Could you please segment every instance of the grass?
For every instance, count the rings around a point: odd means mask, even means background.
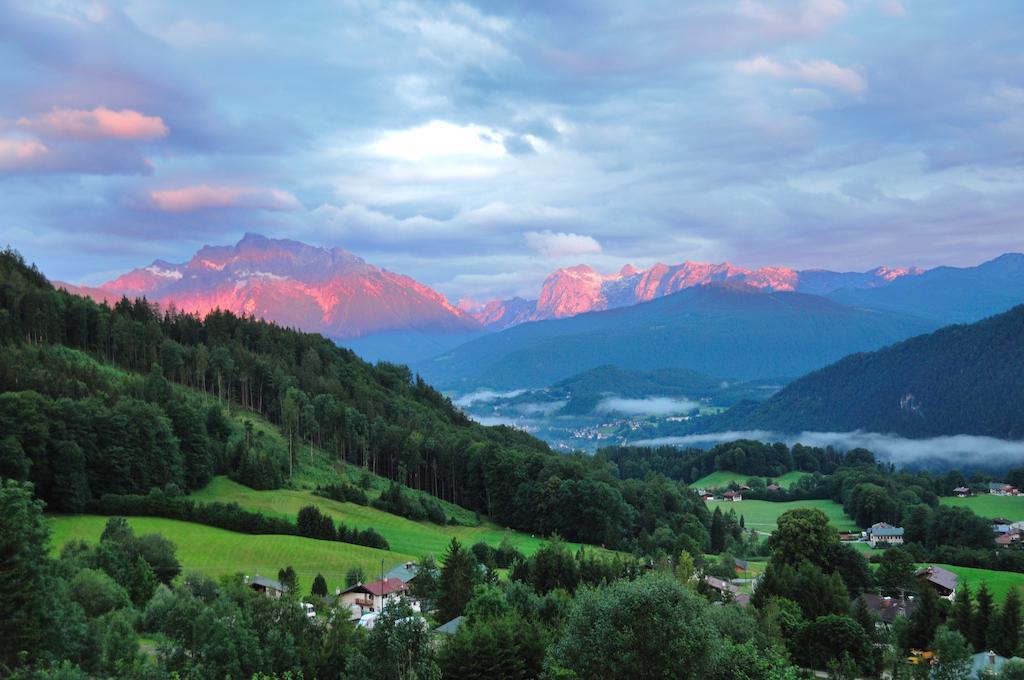
[[[808,475],[809,473],[798,471],[792,471],[777,477],[764,477],[728,471],[716,471],[688,485],[692,488],[719,489],[725,488],[734,483],[739,484],[745,483],[752,478],[759,478],[772,481],[784,488],[788,489],[801,478]]]
[[[941,497],[940,504],[945,505],[969,508],[980,516],[988,518],[1000,517],[1009,519],[1013,521],[1024,521],[1024,496],[997,496],[989,494],[981,494],[964,498],[952,497]]]
[[[394,551],[385,551],[348,544],[290,536],[273,535],[253,536],[182,521],[158,518],[132,517],[127,520],[137,534],[160,533],[177,545],[177,557],[185,570],[196,570],[213,577],[241,573],[252,575],[258,573],[276,578],[277,570],[288,565],[293,566],[301,580],[301,586],[307,590],[317,573],[323,574],[331,588],[343,584],[346,570],[359,565],[369,575],[380,573],[382,558],[387,569],[418,556]],[[97,543],[108,518],[94,515],[51,516],[54,551],[70,540],[79,539],[91,543]]]
[[[832,525],[838,530],[856,530],[857,528],[853,520],[846,514],[841,505],[830,500],[812,500],[777,502],[757,500],[746,500],[739,502],[718,501],[707,503],[709,510],[719,506],[723,512],[731,510],[744,517],[746,527],[770,534],[777,526],[778,517],[788,510],[799,508],[815,508],[824,512]]]
[[[314,505],[333,518],[360,529],[372,527],[381,533],[388,541],[392,551],[417,557],[427,554],[441,555],[454,536],[467,547],[481,540],[495,547],[506,537],[518,549],[526,555],[533,554],[545,541],[541,537],[509,530],[485,521],[478,526],[441,526],[426,522],[418,522],[384,512],[372,507],[339,502],[317,496],[304,489],[281,489],[270,491],[253,490],[224,477],[215,477],[205,488],[193,493],[188,497],[202,501],[234,502],[247,509],[294,520],[300,508],[307,505]],[[574,550],[579,544],[569,544]]]
[[[1002,602],[1011,588],[1019,588],[1024,587],[1024,574],[1020,573],[956,566],[938,563],[934,563],[935,566],[943,568],[956,574],[960,584],[965,583],[969,584],[972,596],[976,594],[982,583],[986,584],[996,602]]]

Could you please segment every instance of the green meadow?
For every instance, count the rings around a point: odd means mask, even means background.
[[[1000,517],[1009,519],[1013,521],[1024,521],[1024,496],[996,496],[988,494],[981,494],[964,498],[950,497],[942,497],[939,502],[944,505],[969,508],[980,516],[988,518]]]
[[[395,551],[385,551],[343,543],[280,535],[248,535],[192,523],[160,518],[131,517],[127,520],[137,534],[160,533],[177,545],[177,555],[184,571],[195,570],[214,577],[239,573],[251,575],[262,574],[275,578],[279,568],[291,565],[299,576],[303,590],[307,590],[316,574],[323,574],[332,588],[343,584],[346,571],[355,566],[361,567],[368,576],[379,573],[382,558],[386,569],[419,556]],[[97,543],[108,518],[94,515],[52,516],[53,546],[55,551],[72,539],[84,540],[88,543]]]
[[[1021,588],[1024,584],[1024,574],[1020,573],[948,565],[934,562],[934,566],[940,567],[957,574],[960,584],[967,583],[970,587],[972,595],[976,594],[982,583],[987,584],[987,588],[992,594],[995,601],[1002,602],[1011,588]],[[928,566],[926,563],[918,566]]]
[[[725,471],[716,471],[688,485],[694,489],[702,488],[709,489],[719,489],[727,487],[731,484],[740,484],[745,483],[752,478],[757,478],[761,476]],[[809,473],[798,471],[792,471],[776,477],[762,477],[767,481],[774,482],[780,486],[788,489],[801,478],[808,475]]]
[[[744,517],[746,527],[770,534],[777,526],[777,520],[786,511],[798,508],[815,508],[824,512],[832,525],[838,530],[858,530],[852,519],[846,514],[841,505],[830,500],[812,500],[777,502],[757,500],[744,500],[739,502],[717,501],[706,503],[710,511],[719,506],[724,513],[730,510]]]
[[[215,477],[206,487],[188,496],[198,501],[234,502],[246,509],[294,520],[300,508],[307,505],[314,505],[334,519],[361,529],[372,527],[381,533],[388,541],[392,551],[417,557],[431,553],[439,556],[454,536],[466,546],[482,541],[496,547],[505,536],[517,549],[530,556],[545,542],[542,537],[509,530],[483,520],[479,526],[453,526],[414,521],[373,508],[352,503],[343,503],[317,496],[307,489],[280,489],[269,491],[252,490],[225,477]]]

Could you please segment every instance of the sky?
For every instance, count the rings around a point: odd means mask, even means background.
[[[1024,246],[1024,3],[1014,0],[775,0],[452,2],[345,0],[228,3],[175,0],[96,2],[0,0],[0,237],[55,279],[95,285],[155,259],[186,261],[201,245],[235,243],[246,231],[346,249],[377,265],[411,275],[454,299],[536,294],[543,277],[557,267],[585,262],[602,271],[687,260],[862,271],[877,265],[969,265]]]

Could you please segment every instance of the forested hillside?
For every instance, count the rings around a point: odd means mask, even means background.
[[[971,434],[1013,439],[1024,437],[1024,413],[1019,406],[1024,402],[1024,305],[974,324],[952,326],[870,353],[855,354],[793,382],[770,399],[759,404],[742,403],[723,415],[701,420],[700,429],[723,430],[761,428],[787,432],[868,430],[914,437],[961,434]]]
[[[4,476],[34,481],[39,495],[56,509],[74,510],[106,493],[146,493],[152,488],[199,489],[214,472],[231,474],[248,485],[269,488],[287,483],[290,467],[305,443],[314,443],[347,462],[487,515],[504,525],[546,535],[557,532],[565,538],[627,548],[642,542],[650,545],[655,532],[666,549],[699,548],[707,541],[707,514],[697,498],[663,479],[619,481],[605,465],[586,456],[557,456],[541,441],[513,429],[484,427],[469,420],[446,399],[403,366],[367,363],[326,339],[223,312],[210,313],[205,319],[125,298],[111,307],[54,289],[40,272],[9,250],[0,255],[0,341],[4,346],[0,368],[0,464]],[[290,443],[284,450],[229,422],[224,414],[234,408],[258,413],[281,428]]]

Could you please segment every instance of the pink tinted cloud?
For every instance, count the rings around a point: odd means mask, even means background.
[[[153,207],[162,211],[179,213],[218,208],[244,208],[277,211],[286,211],[298,208],[300,204],[294,195],[287,191],[272,188],[254,187],[196,185],[176,189],[154,190],[149,193],[149,198]]]
[[[161,117],[147,115],[131,109],[113,110],[100,106],[91,110],[55,108],[50,112],[39,116],[33,119],[23,118],[19,121],[19,125],[36,130],[43,135],[81,139],[96,139],[103,138],[135,140],[157,139],[165,136],[170,132]]]
[[[36,166],[47,154],[49,150],[40,140],[28,138],[6,138],[0,137],[0,170],[9,170],[28,169]]]
[[[867,80],[855,69],[843,67],[826,60],[797,61],[789,64],[784,64],[766,57],[760,56],[740,62],[736,65],[737,71],[745,75],[765,76],[813,85],[860,95],[868,90]]]

